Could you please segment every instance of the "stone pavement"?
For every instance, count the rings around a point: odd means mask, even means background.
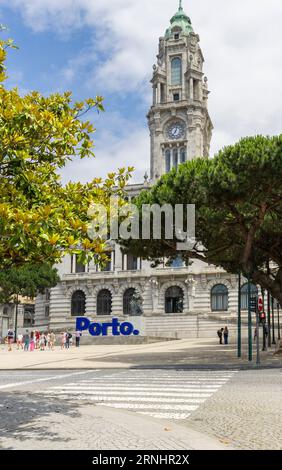
[[[270,370],[254,370],[240,371],[221,389],[193,413],[186,422],[189,428],[204,432],[228,443],[237,449],[252,450],[282,450],[282,406],[281,402],[282,390],[282,369],[274,369]]]
[[[1,419],[0,440],[0,449],[11,450],[95,450],[225,450],[232,449],[228,445],[204,434],[178,425],[169,421],[160,421],[147,416],[140,416],[133,413],[93,405],[89,406],[66,401],[52,400],[27,393],[20,392],[6,395],[2,391],[1,398],[0,415]]]
[[[17,351],[15,347],[12,352],[8,352],[4,345],[0,345],[0,370],[51,369],[80,369],[103,368],[107,369],[118,368],[174,367],[231,367],[256,367],[254,350],[254,362],[250,364],[247,358],[247,345],[243,344],[243,356],[241,360],[236,357],[236,346],[234,342],[227,346],[219,346],[216,339],[186,339],[175,341],[133,345],[119,345],[115,344],[82,346],[78,348],[73,347],[68,350],[62,350],[57,346],[54,351],[41,351],[29,352]],[[273,349],[261,354],[262,366],[279,367],[282,362],[282,355],[273,355]]]
[[[228,448],[254,450],[282,450],[282,409],[281,405],[282,369],[239,370],[235,373],[229,370],[181,370],[151,369],[71,371],[19,371],[0,372],[0,449],[112,449],[179,450]]]

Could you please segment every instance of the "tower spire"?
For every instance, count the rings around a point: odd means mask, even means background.
[[[179,11],[183,10],[182,5],[182,0],[179,0]]]

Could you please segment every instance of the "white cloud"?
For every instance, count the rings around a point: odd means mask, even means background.
[[[212,0],[184,0],[184,8],[191,18],[195,31],[200,34],[202,47],[206,60],[205,71],[209,78],[209,85],[212,93],[210,100],[210,113],[215,125],[215,130],[212,145],[212,154],[224,145],[233,142],[244,135],[251,135],[259,133],[272,134],[281,132],[280,116],[282,100],[281,84],[282,68],[281,54],[282,50],[281,35],[282,0]],[[89,39],[89,49],[82,58],[74,58],[63,71],[65,80],[71,81],[74,75],[77,60],[84,60],[88,68],[88,86],[95,91],[95,84],[102,82],[104,88],[111,92],[123,93],[128,91],[135,92],[147,99],[150,92],[149,79],[157,50],[159,36],[163,34],[169,23],[170,18],[177,8],[178,0],[114,0],[106,2],[102,0],[30,0],[9,0],[9,6],[21,12],[26,23],[35,31],[55,30],[60,34],[71,34],[73,30],[87,26],[93,29],[93,37]],[[133,164],[147,167],[149,160],[149,137],[143,128],[135,128],[131,133],[129,139],[124,136],[118,139],[115,132],[110,136],[100,132],[96,153],[102,156],[103,166],[111,170],[111,163],[119,161],[123,164],[131,158]],[[97,67],[97,57],[102,51],[104,59]],[[100,169],[98,163],[94,163],[95,171]],[[8,5],[8,1],[0,0],[0,4]],[[137,140],[134,146],[133,137]]]

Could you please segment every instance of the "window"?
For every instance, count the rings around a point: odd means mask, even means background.
[[[166,150],[165,154],[166,168],[166,173],[169,173],[171,169],[171,154],[170,150]]]
[[[34,319],[35,313],[35,309],[34,305],[25,305],[24,308],[24,318],[23,327],[29,327],[33,326],[35,322],[35,317]],[[49,317],[50,313],[50,310],[45,308],[45,317]]]
[[[45,317],[49,317],[50,315],[50,309],[49,305],[46,305],[45,308]]]
[[[105,264],[104,263],[102,267],[101,265],[101,272],[110,272],[111,270],[111,260],[110,258]],[[111,254],[109,254],[109,257],[111,258]]]
[[[184,295],[183,290],[179,287],[175,286],[168,289],[167,290],[165,294],[165,312],[168,313],[182,313],[183,311],[183,305]]]
[[[211,305],[212,311],[227,311],[228,309],[228,290],[226,286],[224,285],[218,285],[214,286],[211,292]]]
[[[180,100],[180,94],[179,93],[175,93],[174,95],[173,93],[173,101],[176,102]]]
[[[174,35],[174,39],[177,40],[179,40],[180,36],[178,32],[177,34]]]
[[[97,315],[111,315],[112,309],[112,296],[110,291],[106,289],[99,291],[97,298]]]
[[[173,164],[174,168],[177,168],[178,166],[178,151],[179,150],[175,149],[173,151]]]
[[[50,289],[46,289],[45,292],[45,301],[48,302],[50,301],[51,294]]]
[[[83,291],[79,290],[72,295],[71,310],[71,315],[74,316],[84,316],[86,312],[86,297]]]
[[[241,287],[241,306],[242,310],[248,310],[248,282]],[[258,295],[258,289],[256,285],[252,284],[251,285],[251,297],[257,297]]]
[[[170,267],[175,268],[180,268],[184,266],[184,262],[182,257],[180,255],[178,256],[171,262]]]
[[[181,164],[186,162],[186,149],[184,148],[183,147],[180,151],[180,160]]]
[[[138,258],[132,255],[128,254],[127,257],[127,270],[131,270],[133,271],[138,269]]]
[[[126,315],[134,315],[135,313],[134,298],[136,295],[136,291],[134,288],[130,288],[125,291],[123,298],[123,314]]]
[[[171,62],[171,84],[174,85],[181,85],[182,81],[182,62],[180,58],[173,58]]]
[[[75,272],[78,273],[85,273],[86,271],[86,267],[83,263],[79,263],[78,260],[78,255],[76,255],[75,260]]]
[[[160,97],[160,102],[163,103],[165,102],[165,91],[164,84],[161,84],[160,89],[161,96]]]

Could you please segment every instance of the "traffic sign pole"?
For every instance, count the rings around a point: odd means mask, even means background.
[[[250,362],[251,362],[253,358],[252,355],[252,324],[251,305],[251,286],[250,277],[248,274],[248,358]]]

